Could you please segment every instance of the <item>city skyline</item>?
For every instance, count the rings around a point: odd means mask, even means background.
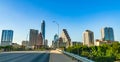
[[[67,3],[66,4],[67,0],[64,3],[63,0],[59,1],[47,1],[29,0],[31,1],[23,0],[16,1],[14,0],[7,0],[3,1],[0,1],[0,9],[1,7],[0,14],[0,35],[2,34],[2,30],[6,29],[10,29],[14,30],[14,37],[13,42],[16,42],[20,44],[24,40],[26,40],[26,38],[29,33],[29,29],[36,29],[40,31],[40,24],[42,20],[45,20],[46,22],[46,39],[48,39],[49,44],[51,44],[55,34],[57,33],[57,26],[51,21],[56,21],[59,23],[60,27],[60,35],[62,30],[63,29],[67,29],[72,40],[73,41],[81,41],[82,43],[82,34],[84,31],[84,30],[88,29],[93,31],[95,36],[95,39],[99,39],[101,38],[101,34],[100,29],[104,27],[111,27],[115,30],[114,31],[115,40],[120,41],[120,34],[118,34],[120,30],[119,27],[119,23],[120,17],[119,19],[120,14],[120,10],[119,5],[120,7],[119,1],[110,1],[108,2],[107,0],[103,2],[103,0],[99,1],[83,1],[75,0],[74,2],[70,1]],[[63,9],[65,10],[62,10]]]

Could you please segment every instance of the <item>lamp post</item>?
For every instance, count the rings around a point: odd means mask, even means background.
[[[59,24],[55,21],[52,22],[56,24],[57,24],[58,28],[58,39],[59,37]]]
[[[52,22],[55,23],[58,27],[58,41],[59,39],[59,24],[55,21]],[[57,42],[56,45],[57,49],[59,46],[59,42]]]

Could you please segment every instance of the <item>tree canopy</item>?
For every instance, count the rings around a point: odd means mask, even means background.
[[[73,46],[66,49],[66,51],[72,53],[77,54],[81,56],[86,57],[89,59],[94,60],[96,62],[109,62],[120,61],[120,43],[116,42],[111,43],[113,44],[104,44],[100,46],[93,46],[89,47],[82,45]]]

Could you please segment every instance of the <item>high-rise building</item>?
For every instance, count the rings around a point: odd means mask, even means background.
[[[43,46],[43,42],[42,33],[40,32],[38,36],[36,45],[39,47]]]
[[[64,43],[66,43],[66,46],[64,47],[68,47],[71,46],[71,39],[66,29],[63,29],[62,32],[61,37]]]
[[[43,39],[43,44],[45,41],[45,21],[43,20],[41,24],[41,31]]]
[[[69,46],[68,42],[64,42],[63,40],[64,39],[60,37],[57,43],[57,45],[58,43],[57,48],[59,48],[63,47],[61,48],[65,47],[68,48],[66,47],[70,47]]]
[[[29,40],[29,46],[35,46],[37,42],[38,34],[38,30],[30,29]]]
[[[2,31],[1,44],[1,46],[5,46],[12,45],[13,37],[13,30],[2,30]]]
[[[91,46],[94,45],[94,33],[91,31],[90,30],[86,30],[83,34],[83,42],[84,40],[83,45]]]
[[[48,46],[48,40],[46,39],[44,43],[45,48],[49,47]]]
[[[57,34],[54,35],[54,40],[52,42],[52,46],[55,48],[59,47],[58,46],[58,44],[59,38]]]
[[[106,27],[101,29],[101,33],[102,41],[114,41],[114,32],[112,28],[110,27]]]
[[[59,38],[57,34],[55,34],[54,37],[54,42],[57,42]]]

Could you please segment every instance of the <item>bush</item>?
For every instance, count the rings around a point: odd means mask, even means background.
[[[113,62],[117,60],[120,60],[120,43],[116,42],[111,43],[113,44],[104,44],[100,46],[93,46],[89,47],[81,45],[73,46],[66,49],[67,52],[71,52],[72,53],[77,54],[80,53],[78,54],[84,57],[88,57],[90,59],[95,61],[96,62]]]

